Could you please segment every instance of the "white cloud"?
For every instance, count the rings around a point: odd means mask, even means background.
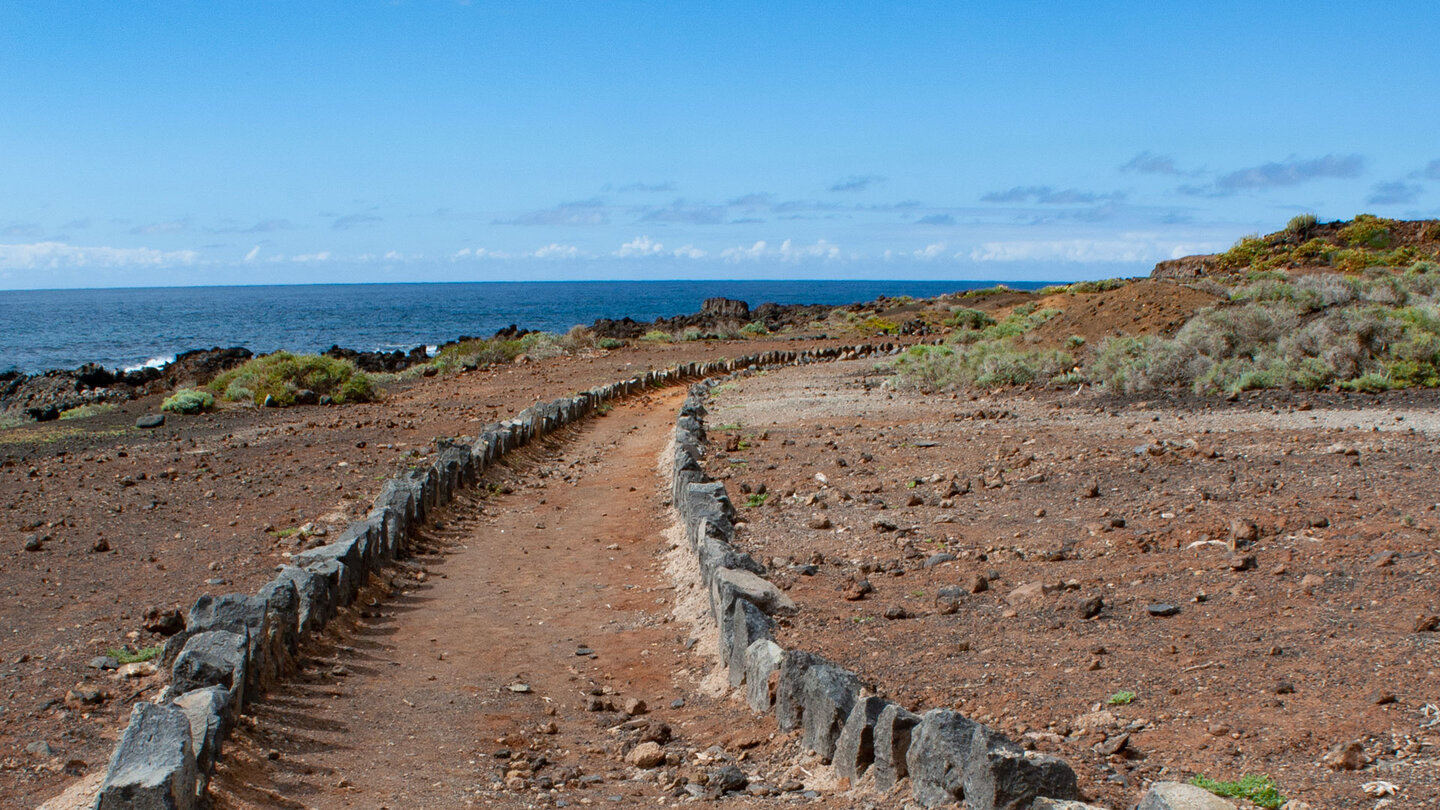
[[[615,256],[625,258],[657,255],[665,251],[663,244],[655,241],[650,237],[642,235],[624,244],[614,252]]]
[[[246,262],[251,262],[255,261],[259,254],[261,249],[261,245],[255,245],[245,256],[243,260]]]
[[[1149,262],[1216,250],[1219,246],[1200,243],[1181,244],[1147,235],[1122,234],[1119,238],[987,242],[972,250],[969,257],[976,262],[1053,261],[1080,263],[1101,262]]]
[[[307,254],[301,254],[291,257],[291,261],[299,263],[311,263],[328,261],[332,255],[331,251],[319,251],[319,252]]]
[[[785,261],[798,261],[810,259],[836,260],[843,258],[840,249],[822,238],[812,245],[795,245],[788,239],[783,241],[778,251],[781,259]]]
[[[579,256],[580,252],[577,247],[570,245],[564,245],[557,243],[553,243],[538,249],[531,254],[534,258],[547,259],[562,259],[575,258]]]
[[[839,247],[823,239],[809,245],[797,245],[791,239],[786,239],[776,248],[771,249],[766,241],[761,240],[748,247],[739,246],[726,249],[719,254],[723,260],[734,262],[767,259],[775,259],[788,262],[811,260],[831,261],[846,258]]]
[[[944,241],[930,244],[923,248],[911,252],[911,256],[917,259],[930,260],[938,258],[945,254],[947,245]]]
[[[81,267],[169,266],[195,264],[200,258],[199,252],[191,250],[163,251],[146,248],[122,248],[102,246],[75,246],[60,242],[41,242],[29,244],[0,244],[0,269],[51,269]]]
[[[697,259],[705,257],[707,253],[691,244],[687,244],[677,249],[667,250],[663,243],[657,242],[647,235],[642,235],[624,244],[613,252],[614,256],[622,258],[647,257],[666,255],[682,258]]]
[[[741,261],[758,259],[765,255],[767,250],[767,243],[763,240],[759,240],[749,247],[739,246],[725,249],[721,253],[721,258],[727,261]]]

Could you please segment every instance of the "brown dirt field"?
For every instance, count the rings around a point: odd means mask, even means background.
[[[1417,632],[1417,623],[1438,614],[1435,477],[1440,396],[1430,392],[1384,397],[1267,394],[1226,401],[1118,401],[1085,393],[1032,391],[985,397],[927,397],[888,391],[868,362],[775,371],[720,387],[708,418],[715,454],[706,462],[711,475],[725,481],[746,523],[736,543],[766,563],[802,609],[781,631],[781,645],[819,652],[856,671],[881,693],[915,710],[948,706],[1002,729],[1032,748],[1059,754],[1075,767],[1085,792],[1109,807],[1130,807],[1151,780],[1270,774],[1289,796],[1325,808],[1376,806],[1361,785],[1383,779],[1400,787],[1395,807],[1440,805],[1440,734],[1434,727],[1440,632]],[[1360,771],[1330,770],[1321,761],[1332,745],[1360,741],[1371,763]],[[857,601],[846,598],[860,579],[874,590]],[[1178,616],[1150,616],[1150,605],[1178,607]],[[1106,705],[1122,690],[1137,695],[1129,705]]]

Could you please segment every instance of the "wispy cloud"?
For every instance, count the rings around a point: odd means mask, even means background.
[[[1128,162],[1120,166],[1118,170],[1124,173],[1168,175],[1178,175],[1182,173],[1177,169],[1173,156],[1156,154],[1146,150],[1138,154]]]
[[[885,182],[887,178],[877,175],[853,175],[842,179],[833,184],[827,189],[831,192],[860,192]]]
[[[726,221],[727,213],[725,206],[702,203],[694,203],[683,200],[676,200],[668,205],[650,209],[640,216],[639,221],[653,223],[675,223],[697,225],[710,225],[721,224]]]
[[[503,224],[529,226],[597,226],[610,224],[609,208],[603,199],[595,198],[591,199],[561,203],[556,207],[523,213],[511,220],[497,220],[494,224]]]
[[[970,259],[979,262],[1056,261],[1084,263],[1099,262],[1147,262],[1212,251],[1222,246],[1201,243],[1185,244],[1164,240],[1153,236],[1123,235],[1118,238],[1000,241],[984,243],[970,252]]]
[[[194,250],[163,251],[146,248],[122,248],[103,246],[77,246],[59,242],[41,242],[29,244],[0,244],[0,269],[59,269],[83,267],[168,266],[195,264],[201,256]]]
[[[674,193],[677,189],[675,182],[667,182],[652,184],[641,182],[634,182],[614,187],[613,190],[620,193]],[[608,183],[602,190],[608,192],[613,189]]]
[[[957,224],[956,220],[951,214],[933,214],[921,217],[915,220],[916,224],[939,226],[953,226]]]
[[[1440,181],[1440,159],[1436,159],[1431,161],[1423,168],[1414,172],[1410,176],[1414,179],[1421,179],[1435,181]]]
[[[768,208],[775,203],[775,195],[767,192],[753,192],[728,200],[726,204],[733,207],[748,209]]]
[[[913,259],[923,261],[932,261],[944,258],[953,258],[946,242],[938,242],[929,244],[922,248],[909,251],[902,251],[888,250],[884,251],[883,256],[887,261],[897,259]]]
[[[1397,181],[1377,183],[1373,188],[1372,193],[1367,197],[1366,204],[1379,205],[1413,204],[1418,201],[1423,189],[1420,185]]]
[[[234,226],[217,228],[213,230],[214,233],[237,234],[261,234],[298,229],[297,225],[287,219],[278,218],[259,221],[248,227],[243,228]],[[342,229],[349,226],[340,226]]]
[[[261,245],[255,245],[244,257],[243,261],[248,263],[253,262],[257,259],[261,250]]]
[[[578,258],[582,253],[576,246],[557,243],[552,243],[534,251],[531,256],[540,259],[563,259]]]
[[[90,227],[93,221],[89,218],[77,218],[64,224],[62,228],[69,230],[82,230]]]
[[[133,235],[148,235],[167,234],[185,232],[188,228],[188,222],[181,220],[153,223],[136,226],[130,229],[129,233]]]
[[[0,236],[16,238],[33,238],[41,236],[44,232],[44,228],[39,223],[13,223],[0,229]]]
[[[981,201],[991,203],[1061,205],[1092,204],[1099,201],[1124,199],[1123,193],[1115,192],[1104,194],[1074,189],[1058,189],[1048,186],[1018,186],[1007,190],[989,192],[981,196]]]
[[[383,217],[367,212],[363,212],[354,214],[342,216],[335,219],[332,224],[332,230],[349,230],[353,228],[383,221]]]
[[[289,260],[297,263],[318,263],[330,261],[333,252],[327,250],[310,253],[294,255]]]
[[[1280,162],[1272,162],[1237,170],[1221,176],[1215,182],[1215,188],[1224,191],[1234,191],[1294,186],[1322,178],[1356,178],[1363,172],[1365,165],[1363,156],[1356,154],[1328,154],[1319,158],[1303,160],[1293,158]]]

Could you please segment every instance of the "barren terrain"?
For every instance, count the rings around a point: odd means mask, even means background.
[[[1270,774],[1288,795],[1317,807],[1372,806],[1361,785],[1382,778],[1400,787],[1400,806],[1433,806],[1440,791],[1433,706],[1437,700],[1436,567],[1435,440],[1440,428],[1432,393],[1384,397],[1258,394],[1235,401],[1121,401],[1072,390],[950,398],[892,393],[869,363],[852,362],[767,373],[720,387],[709,417],[712,444],[729,450],[709,458],[709,474],[726,481],[747,525],[739,538],[802,607],[781,631],[781,645],[823,652],[910,709],[950,707],[1000,728],[1033,748],[1060,754],[1078,770],[1083,788],[1107,806],[1130,806],[1150,780]],[[1364,770],[1333,770],[1321,760],[1333,746],[1362,745]],[[1122,691],[1135,694],[1128,705],[1108,705]]]

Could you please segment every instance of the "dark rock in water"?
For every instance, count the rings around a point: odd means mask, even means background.
[[[166,418],[164,414],[148,414],[138,418],[135,423],[136,427],[142,429],[151,429],[160,427],[164,425]]]
[[[532,330],[519,328],[517,324],[512,323],[506,327],[496,331],[493,337],[498,339],[507,340],[517,339],[529,334]]]
[[[206,384],[225,371],[243,364],[253,357],[253,352],[243,347],[235,347],[225,348],[216,347],[209,349],[199,349],[179,353],[173,361],[156,373],[164,377],[168,386],[173,388],[186,387],[194,387]]]
[[[416,347],[407,353],[397,350],[389,352],[376,351],[370,352],[362,352],[333,345],[322,354],[326,356],[350,361],[363,371],[374,373],[392,373],[404,370],[414,365],[427,362],[429,357],[425,346]]]

